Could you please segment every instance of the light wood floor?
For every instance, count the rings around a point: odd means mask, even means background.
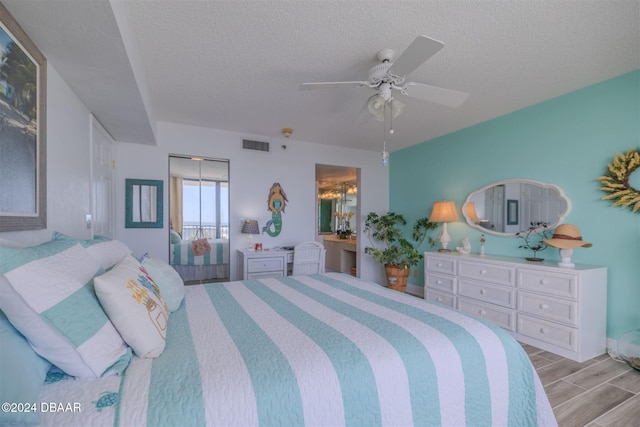
[[[628,364],[614,360],[606,354],[591,360],[579,363],[533,347],[523,343],[523,347],[528,354],[543,384],[560,427],[606,427],[604,426],[635,427],[640,426],[640,372],[631,368]]]

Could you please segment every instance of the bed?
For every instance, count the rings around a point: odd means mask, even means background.
[[[211,253],[199,256],[194,256],[192,252],[192,240],[180,240],[176,243],[170,243],[170,263],[185,281],[203,280],[210,279],[222,279],[229,278],[229,239],[207,239],[211,247]]]
[[[123,374],[90,381],[74,379],[52,368],[40,390],[39,402],[52,403],[57,410],[40,413],[43,426],[256,426],[342,426],[408,426],[412,425],[433,426],[550,426],[557,425],[541,383],[524,350],[501,328],[451,309],[339,273],[320,274],[187,286],[180,308],[170,314],[164,352],[156,359],[132,358]]]

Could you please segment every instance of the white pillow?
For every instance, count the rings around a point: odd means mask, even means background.
[[[142,358],[157,358],[164,350],[165,346],[169,312],[161,296],[159,288],[143,268],[139,261],[129,254],[109,271],[95,278],[95,291],[98,298],[109,318],[125,341],[133,350],[136,355]]]
[[[146,254],[142,257],[142,264],[157,285],[159,286],[161,294],[170,312],[176,311],[180,306],[185,294],[185,290],[184,283],[182,279],[175,269],[165,262],[159,259],[153,258]]]
[[[130,249],[125,244],[120,241],[111,239],[103,236],[95,236],[94,239],[77,239],[56,231],[53,235],[53,240],[69,240],[77,242],[87,249],[93,258],[100,263],[101,267],[105,270],[109,269],[126,256],[132,253]]]
[[[93,291],[92,278],[101,268],[81,244],[68,240],[46,242],[37,246],[25,248],[0,248],[0,271],[5,277],[0,276],[0,307],[14,326],[24,335],[36,352],[72,376],[90,379],[122,372],[130,360],[131,353],[122,339],[103,311]]]

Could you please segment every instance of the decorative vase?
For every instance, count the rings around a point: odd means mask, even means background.
[[[387,279],[387,287],[394,290],[401,292],[405,292],[406,290],[407,279],[411,271],[411,268],[401,268],[397,265],[393,264],[385,264],[385,271]]]

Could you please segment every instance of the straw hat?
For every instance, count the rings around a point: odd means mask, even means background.
[[[560,224],[555,230],[551,239],[542,240],[545,244],[562,249],[570,249],[578,247],[591,247],[592,243],[583,242],[579,228],[577,226],[570,224]]]

